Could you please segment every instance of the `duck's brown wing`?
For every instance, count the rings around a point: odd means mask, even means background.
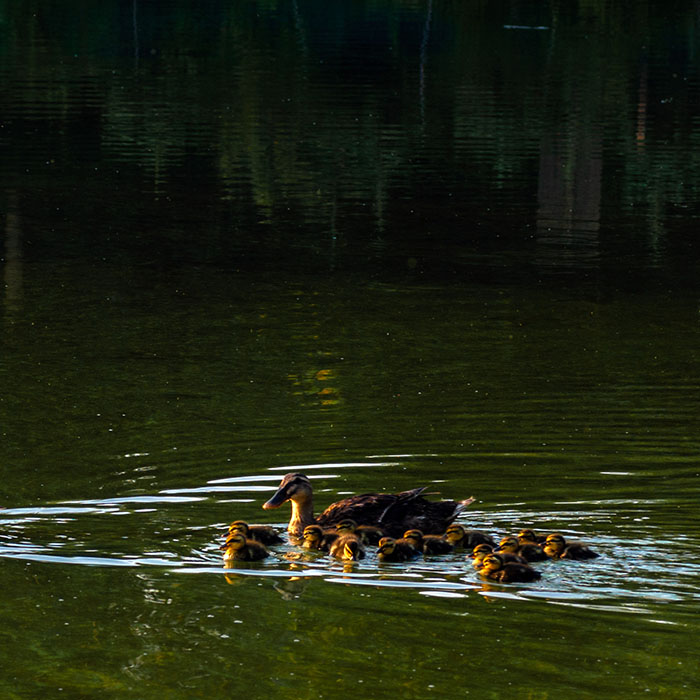
[[[324,528],[332,527],[343,519],[352,519],[359,525],[378,525],[382,515],[394,502],[398,496],[394,494],[381,494],[372,493],[353,496],[334,503],[324,510],[316,519],[317,523]]]

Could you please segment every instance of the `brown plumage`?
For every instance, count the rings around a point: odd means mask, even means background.
[[[377,556],[380,562],[404,562],[416,557],[420,553],[408,542],[388,537],[383,537],[378,544]]]
[[[443,538],[457,549],[467,549],[471,551],[479,544],[486,544],[496,548],[496,543],[494,539],[487,534],[477,530],[467,530],[461,524],[453,523],[447,529]]]
[[[495,551],[498,553],[506,552],[516,554],[524,559],[528,562],[537,561],[544,561],[549,558],[542,548],[535,544],[521,544],[516,537],[513,536],[503,537]]]
[[[484,543],[476,546],[471,553],[466,557],[472,559],[474,568],[479,569],[482,567],[483,559],[494,551],[495,547]],[[527,561],[523,558],[515,554],[507,552],[499,552],[500,555],[506,563],[514,563],[527,564]]]
[[[273,527],[265,525],[249,525],[246,521],[240,520],[235,520],[229,527],[229,534],[237,531],[244,535],[246,538],[251,539],[266,545],[280,544],[284,542],[283,538],[279,534]]]
[[[416,550],[428,555],[435,554],[446,554],[452,552],[454,548],[450,543],[445,540],[440,536],[434,535],[424,535],[419,529],[409,529],[403,535],[403,539],[411,542]]]
[[[248,539],[241,533],[237,532],[230,535],[221,549],[224,550],[223,557],[225,563],[232,561],[256,561],[261,560],[269,556],[269,552],[261,543]]]
[[[336,538],[330,547],[330,553],[333,557],[344,560],[351,560],[355,561],[365,557],[365,551],[358,537],[353,534],[343,534]]]
[[[490,553],[484,558],[478,574],[482,577],[502,583],[527,582],[535,581],[541,579],[541,574],[537,571],[526,564],[510,562],[506,562],[502,556],[495,553]]]
[[[522,544],[536,544],[542,546],[546,540],[547,535],[541,535],[537,534],[531,529],[521,529],[517,536],[518,541]]]
[[[567,542],[561,533],[554,533],[547,536],[544,547],[544,551],[548,557],[555,559],[561,559],[584,560],[596,558],[600,556],[585,544],[581,542]]]
[[[277,508],[287,501],[291,501],[292,511],[288,531],[292,537],[300,537],[305,527],[311,524],[318,524],[327,529],[345,518],[352,518],[359,526],[368,525],[378,527],[388,536],[399,537],[406,529],[419,529],[424,532],[443,532],[446,528],[473,499],[457,502],[449,500],[439,501],[429,501],[421,495],[425,488],[419,488],[395,494],[381,493],[370,493],[353,496],[332,504],[315,518],[313,512],[313,491],[311,483],[306,475],[299,473],[290,473],[283,477],[276,493],[263,505],[264,509]]]

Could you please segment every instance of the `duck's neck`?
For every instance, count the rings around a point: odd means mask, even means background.
[[[290,520],[288,526],[288,533],[294,537],[301,537],[303,531],[306,526],[316,523],[313,513],[313,501],[310,494],[301,499],[291,499],[291,505],[292,511]]]

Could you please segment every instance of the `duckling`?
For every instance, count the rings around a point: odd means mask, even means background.
[[[356,527],[355,534],[357,534],[363,544],[367,546],[377,546],[379,542],[385,535],[384,531],[379,527],[368,525],[360,525]]]
[[[517,536],[518,541],[522,544],[534,544],[542,546],[546,540],[547,535],[541,535],[537,534],[531,529],[521,529]]]
[[[551,558],[555,559],[559,559],[563,558],[575,560],[585,560],[599,557],[600,555],[592,550],[585,544],[581,542],[567,542],[561,533],[554,533],[547,536],[544,548],[545,554]]]
[[[498,553],[506,552],[516,554],[524,559],[528,562],[537,561],[544,561],[548,559],[547,555],[538,545],[530,544],[525,544],[521,545],[516,537],[512,536],[507,536],[500,541],[499,545],[494,551]]]
[[[309,478],[301,473],[291,473],[284,476],[276,492],[262,507],[267,510],[279,507],[287,501],[291,502],[292,512],[288,527],[289,536],[300,537],[306,525],[313,524],[330,527],[344,518],[352,517],[358,524],[378,526],[388,536],[398,536],[408,528],[418,528],[428,532],[442,532],[474,499],[470,498],[457,502],[449,500],[429,501],[421,495],[425,490],[425,486],[396,494],[374,493],[355,495],[332,504],[316,518],[313,513],[313,490]]]
[[[380,562],[403,562],[411,559],[418,555],[418,553],[413,546],[404,542],[388,537],[382,537],[378,544],[377,556]]]
[[[228,537],[225,544],[220,548],[224,550],[223,557],[225,563],[232,561],[259,561],[269,556],[267,549],[261,543],[245,538],[240,532],[235,532]]]
[[[241,532],[246,538],[255,540],[265,545],[269,545],[280,544],[284,542],[282,538],[273,527],[265,525],[249,525],[246,521],[240,520],[235,520],[229,527],[229,534],[236,531]]]
[[[330,547],[330,554],[336,558],[343,560],[350,560],[355,561],[365,557],[365,551],[358,537],[353,534],[349,534],[337,537]]]
[[[542,577],[540,573],[526,564],[511,562],[506,563],[503,557],[500,554],[492,553],[485,556],[483,560],[479,575],[485,578],[503,583],[524,582],[529,582],[538,580]]]
[[[481,568],[484,558],[493,552],[495,548],[487,544],[478,544],[473,550],[471,554],[467,555],[467,558],[472,558],[474,568],[479,569]],[[514,563],[527,564],[527,561],[522,557],[516,554],[509,552],[499,552],[498,554],[503,558],[506,563]]]
[[[462,548],[471,550],[479,544],[486,544],[495,547],[497,543],[487,534],[477,530],[467,530],[460,524],[454,523],[447,528],[443,539],[452,544],[455,549]]]
[[[406,531],[403,535],[403,539],[409,541],[417,551],[427,555],[434,554],[444,554],[452,552],[454,548],[449,542],[436,535],[424,535],[419,529],[412,529]]]
[[[302,548],[311,550],[328,551],[330,547],[330,543],[327,538],[327,535],[319,525],[309,525],[304,529],[301,544]],[[338,536],[334,534],[333,540]]]

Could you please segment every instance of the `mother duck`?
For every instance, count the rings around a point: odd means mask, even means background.
[[[313,512],[313,489],[308,477],[301,473],[291,473],[284,476],[276,492],[262,507],[267,510],[277,508],[287,501],[291,501],[292,511],[288,532],[292,538],[300,538],[306,525],[317,524],[324,528],[330,528],[343,519],[351,518],[359,525],[372,525],[381,528],[386,535],[399,538],[407,529],[418,529],[425,533],[443,533],[464,508],[474,501],[473,497],[457,502],[451,500],[429,501],[421,495],[426,487],[419,488],[395,494],[381,493],[371,493],[352,496],[332,504],[315,518]]]

